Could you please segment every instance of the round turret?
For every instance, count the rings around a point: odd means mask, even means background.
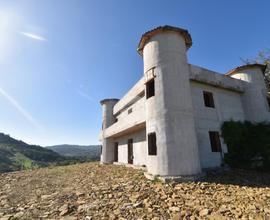
[[[195,129],[195,125],[191,100],[191,93],[189,79],[189,67],[187,61],[186,51],[192,45],[192,41],[188,31],[182,29],[169,26],[163,26],[152,30],[144,34],[141,39],[138,48],[138,52],[143,56],[144,66],[144,75],[146,86],[146,126],[148,141],[149,144],[150,135],[155,135],[157,148],[156,155],[149,155],[147,167],[150,173],[169,176],[186,176],[199,174],[201,171],[197,140]]]
[[[115,104],[120,100],[118,99],[105,99],[101,101],[100,102],[102,106],[102,113],[103,123],[102,125],[103,129],[107,128],[112,125],[115,121],[115,117],[113,115],[113,108]]]
[[[115,104],[120,100],[118,99],[105,99],[100,102],[102,106],[102,131],[103,135],[102,142],[102,146],[101,163],[113,163],[114,159],[114,146],[113,141],[109,138],[105,138],[104,132],[106,132],[104,130],[109,127],[114,123],[115,123],[115,118],[113,114],[113,108]]]
[[[266,65],[258,64],[250,64],[241,66],[229,71],[226,75],[230,76],[230,77],[242,80],[246,82],[245,87],[245,91],[242,97],[242,101],[245,113],[246,120],[253,122],[261,122],[266,121],[270,122],[270,114],[269,107],[267,99],[267,92],[266,85],[264,80],[264,76],[266,68]]]

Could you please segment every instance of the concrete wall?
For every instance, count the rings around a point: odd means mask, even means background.
[[[157,144],[156,168],[152,165],[148,168],[149,172],[163,176],[188,175],[198,175],[201,171],[194,120],[194,116],[192,113],[192,107],[189,80],[189,67],[187,63],[186,52],[186,47],[184,38],[180,34],[171,32],[157,34],[147,41],[143,49],[144,69],[144,74],[147,75],[150,70],[155,76],[155,96],[146,100],[146,119],[147,133],[152,132],[156,132]]]
[[[245,117],[242,104],[241,99],[242,94],[240,93],[215,87],[208,85],[191,81],[191,91],[192,95],[193,109],[195,117],[195,123],[197,136],[201,162],[202,168],[207,168],[218,167],[221,163],[221,156],[219,152],[212,152],[211,147],[209,136],[209,131],[216,131],[220,132],[221,125],[224,121],[233,120],[245,120]],[[205,106],[204,102],[203,91],[212,92],[214,97],[215,108],[210,108]],[[221,139],[223,152],[227,152],[227,148],[223,141],[221,137]]]
[[[209,131],[219,131],[223,122],[230,120],[249,120],[255,122],[270,121],[270,110],[266,98],[266,91],[261,68],[238,68],[236,72],[230,72],[230,75],[224,75],[196,66],[187,63],[186,51],[187,45],[191,46],[191,39],[185,31],[174,28],[158,28],[146,33],[143,40],[143,47],[140,47],[140,53],[143,57],[144,63],[144,75],[118,103],[114,98],[101,101],[103,108],[103,125],[104,129],[100,135],[103,142],[102,162],[110,163],[114,161],[114,143],[119,142],[118,155],[119,162],[128,163],[128,139],[133,139],[134,165],[146,165],[150,173],[164,176],[187,175],[195,175],[201,173],[201,168],[210,168],[220,166],[222,155],[218,153],[212,152],[209,135]],[[147,134],[155,131],[157,139],[157,156],[148,156]],[[150,78],[154,78],[155,84],[155,96],[145,99],[145,84]],[[215,108],[205,107],[204,102],[203,91],[213,92]],[[221,138],[223,153],[228,150]],[[116,118],[118,122],[114,123]]]
[[[128,106],[133,103],[139,98],[141,97],[141,93],[145,92],[144,91],[145,86],[144,83],[144,78],[142,78],[124,95],[121,99],[114,107],[113,114],[117,114]]]
[[[137,115],[144,114],[145,116],[145,97],[144,92],[140,98],[136,100],[136,102],[132,104],[127,107],[126,108],[126,105],[124,109],[120,111],[120,113],[116,115],[116,117],[118,120],[118,122],[125,121],[129,118],[126,117],[137,117]],[[130,110],[133,112],[129,113],[129,111]]]
[[[254,122],[259,122],[266,121],[270,122],[270,114],[269,107],[267,101],[267,91],[263,76],[262,70],[258,67],[254,67],[250,68],[245,68],[236,72],[235,73],[231,75],[231,77],[247,82],[246,84],[245,82],[245,92],[243,95],[242,102],[244,107],[246,120],[248,120]]]
[[[107,129],[115,122],[115,117],[113,114],[113,108],[115,104],[120,100],[117,99],[106,99],[101,101],[102,109],[102,147],[101,162],[104,163],[112,163],[114,160],[114,148],[113,143],[111,138],[107,138],[105,134]]]
[[[262,74],[254,75],[243,73],[237,73],[233,76],[242,80],[234,79],[229,76],[221,75],[212,71],[196,66],[190,65],[189,81],[190,83],[190,93],[192,97],[192,105],[195,123],[196,134],[201,166],[203,168],[210,168],[219,166],[221,162],[221,157],[220,153],[212,152],[209,137],[209,131],[220,131],[221,126],[224,121],[233,120],[250,120],[250,112],[262,109],[264,117],[268,117],[270,113],[266,98],[263,81]],[[148,156],[146,130],[137,131],[142,128],[135,129],[132,135],[128,135],[114,138],[114,134],[120,134],[124,131],[128,131],[137,125],[147,121],[148,117],[147,132],[153,132],[156,128],[156,118],[158,118],[157,110],[162,106],[156,103],[156,98],[151,98],[146,101],[144,90],[145,86],[142,78],[127,94],[132,94],[132,98],[126,95],[124,100],[120,100],[113,108],[107,105],[103,112],[103,116],[106,121],[105,126],[113,122],[117,117],[118,122],[113,124],[106,129],[104,129],[103,144],[107,153],[107,157],[106,161],[112,161],[114,152],[114,142],[119,141],[119,162],[127,163],[127,141],[130,137],[134,139],[134,164],[139,165],[147,165],[149,171],[154,174],[159,174],[158,164],[160,159],[156,156]],[[213,92],[215,104],[215,108],[209,108],[204,105],[203,91]],[[223,153],[228,150],[221,137]],[[259,95],[260,104],[253,105],[259,101],[255,98]],[[111,111],[117,112],[117,114],[112,116]],[[255,90],[251,86],[254,80]],[[133,109],[131,113],[128,113],[129,109]],[[180,160],[176,156],[175,161]],[[145,108],[148,102],[149,107]],[[155,95],[160,97],[160,93]],[[110,115],[106,120],[106,115]],[[139,141],[143,137],[143,141]],[[105,146],[111,146],[110,148]]]
[[[119,133],[122,137],[122,133],[126,131],[144,123],[145,123],[146,119],[145,106],[145,97],[143,92],[142,96],[135,100],[137,101],[130,105],[128,105],[128,109],[125,105],[121,111],[118,111],[118,115],[113,116],[119,120],[104,131],[104,137],[108,137],[117,136]],[[132,109],[132,113],[128,113],[129,109]]]
[[[148,151],[146,139],[146,130],[144,129],[142,130],[141,130],[126,136],[120,137],[114,139],[114,142],[118,142],[119,146],[118,147],[118,162],[123,163],[128,163],[128,139],[133,139],[133,152],[134,156],[133,163],[135,165],[147,165],[147,159]]]

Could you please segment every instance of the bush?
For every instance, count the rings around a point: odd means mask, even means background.
[[[224,140],[228,147],[228,152],[224,158],[226,163],[228,163],[231,167],[235,168],[252,169],[257,169],[266,171],[270,171],[270,124],[264,123],[257,123],[234,121],[227,121],[229,122],[224,122],[221,129]]]

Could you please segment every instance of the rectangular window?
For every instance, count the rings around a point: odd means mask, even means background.
[[[131,107],[128,111],[128,114],[131,114],[132,113],[132,109]]]
[[[147,99],[155,95],[155,83],[154,79],[151,80],[146,83],[146,97]]]
[[[156,139],[156,135],[155,133],[152,133],[148,134],[148,155],[157,155],[157,150]]]
[[[269,109],[270,111],[270,97],[267,97],[267,101]]]
[[[213,93],[205,91],[203,91],[204,101],[206,107],[216,108],[215,107],[214,102]]]
[[[221,152],[221,144],[220,139],[219,132],[213,131],[209,131],[209,135],[211,146],[212,152]]]

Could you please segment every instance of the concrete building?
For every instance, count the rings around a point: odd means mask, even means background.
[[[187,50],[192,46],[192,39],[187,30],[169,26],[162,26],[143,34],[138,46],[138,52],[142,56],[144,64],[144,75],[122,99],[105,99],[101,101],[103,112],[103,120],[101,138],[103,147],[101,159],[101,163],[111,163],[116,162],[126,164],[132,164],[140,166],[145,166],[150,174],[168,177],[195,177],[201,174],[203,169],[221,166],[223,154],[228,150],[220,135],[220,127],[224,121],[233,120],[246,120],[254,122],[270,121],[270,110],[266,87],[264,80],[264,73],[266,66],[257,64],[238,67],[225,74],[221,74],[187,63]]]

